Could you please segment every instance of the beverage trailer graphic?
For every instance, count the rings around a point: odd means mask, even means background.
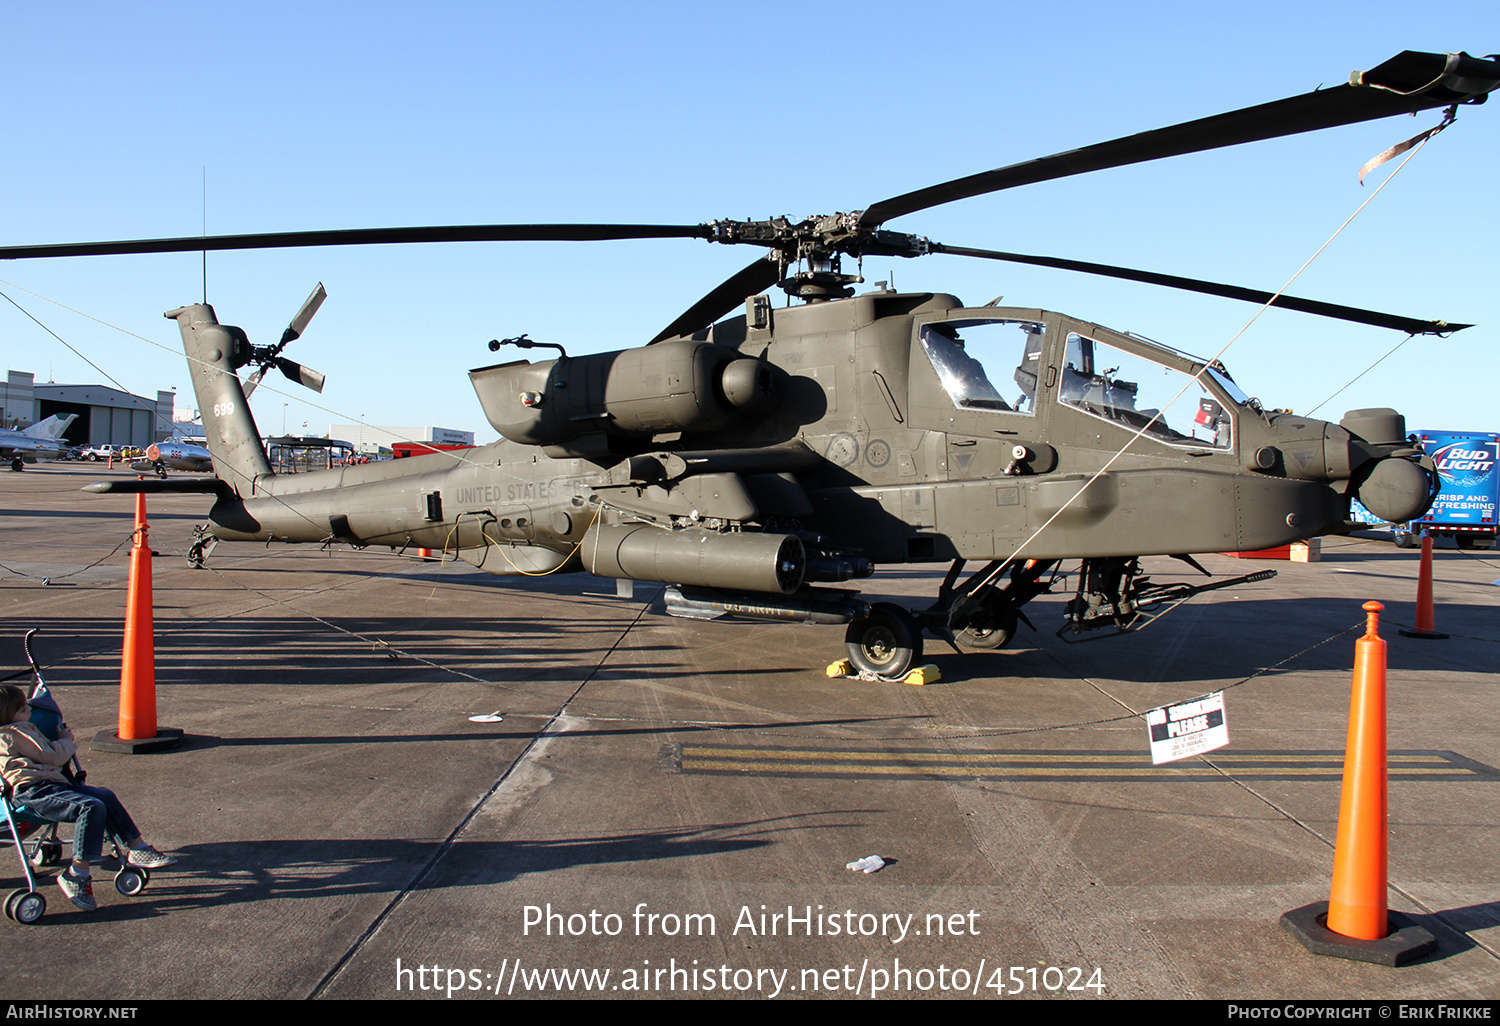
[[[1434,462],[1439,475],[1440,490],[1429,511],[1423,516],[1404,525],[1396,525],[1395,540],[1402,548],[1414,544],[1424,530],[1438,537],[1452,537],[1459,548],[1493,548],[1497,531],[1497,509],[1500,505],[1500,432],[1420,430],[1412,438]],[[1384,523],[1355,502],[1353,518],[1371,524]]]

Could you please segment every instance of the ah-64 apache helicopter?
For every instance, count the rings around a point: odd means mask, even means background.
[[[1405,521],[1427,510],[1438,482],[1431,463],[1407,443],[1403,417],[1387,408],[1351,411],[1338,425],[1265,409],[1237,387],[1224,368],[1066,314],[1000,306],[969,307],[947,293],[854,292],[840,258],[946,253],[1089,272],[1265,303],[1262,292],[1116,267],[947,245],[880,227],[889,219],[974,195],[1191,152],[1463,103],[1480,103],[1500,83],[1500,60],[1405,51],[1349,84],[1005,167],[895,197],[851,214],[704,225],[499,225],[293,233],[5,248],[4,258],[403,242],[577,240],[677,237],[762,246],[768,251],[695,304],[643,347],[570,357],[561,346],[521,337],[490,344],[558,349],[557,358],[476,368],[469,375],[500,442],[457,453],[292,475],[274,475],[245,400],[270,367],[320,390],[322,376],[282,356],[323,300],[320,285],[277,345],[257,347],[202,303],[167,313],[179,323],[217,479],[217,499],[189,558],[200,562],[219,539],[410,546],[456,551],[492,573],[572,571],[667,584],[669,613],[846,624],[849,658],[862,671],[893,677],[920,658],[924,631],[974,648],[995,648],[1010,640],[1026,604],[1054,584],[1061,560],[1082,559],[1075,597],[1066,606],[1066,631],[1142,627],[1158,608],[1203,590],[1185,584],[1157,585],[1139,573],[1141,556],[1261,549],[1347,529],[1351,498],[1390,521]],[[877,564],[951,562],[929,608],[863,602],[854,591],[824,586],[869,576]],[[1461,327],[1280,296],[1275,305],[1409,332],[1448,332]],[[193,490],[195,482],[112,482],[99,490]],[[805,303],[774,310],[765,290],[776,284]],[[1183,389],[1197,400],[1187,413],[1161,411]]]

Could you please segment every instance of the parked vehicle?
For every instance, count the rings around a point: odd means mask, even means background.
[[[1460,549],[1488,549],[1494,547],[1497,530],[1497,508],[1500,504],[1500,433],[1490,432],[1423,430],[1416,432],[1424,452],[1433,459],[1440,477],[1441,489],[1428,514],[1396,530],[1396,543],[1403,547],[1413,544],[1424,529],[1436,536],[1451,536]]]
[[[138,447],[105,444],[81,449],[78,459],[91,461],[120,460],[139,458],[145,452]]]

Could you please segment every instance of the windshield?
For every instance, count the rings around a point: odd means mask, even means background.
[[[1233,418],[1204,383],[1182,372],[1108,344],[1070,332],[1058,398],[1060,402],[1143,433],[1151,438],[1178,447],[1229,450],[1232,446]],[[1234,395],[1239,392],[1225,376],[1211,369],[1207,373]]]
[[[1222,369],[1222,364],[1216,367],[1212,364],[1207,367],[1207,372],[1229,395],[1234,402],[1242,405],[1247,404],[1251,401],[1249,396],[1241,390],[1229,376],[1227,370]]]
[[[1044,338],[1044,324],[1029,321],[993,320],[931,323],[921,326],[920,341],[944,388],[955,406],[959,408],[1034,414],[1037,374]]]

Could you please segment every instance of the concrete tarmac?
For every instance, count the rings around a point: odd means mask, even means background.
[[[150,756],[81,752],[90,782],[118,790],[150,841],[183,857],[133,899],[115,893],[107,866],[95,867],[98,912],[79,912],[46,879],[47,915],[34,927],[0,922],[0,988],[10,999],[692,997],[895,997],[1500,999],[1500,556],[1440,548],[1435,559],[1437,625],[1450,639],[1420,642],[1396,633],[1414,621],[1418,554],[1371,538],[1326,539],[1320,564],[1200,558],[1218,576],[1276,568],[1276,579],[1200,595],[1141,633],[1071,645],[1054,635],[1072,580],[1027,607],[1034,623],[1001,652],[958,655],[930,636],[925,645],[943,680],[925,688],[825,678],[824,667],[843,653],[841,628],[669,619],[653,584],[618,599],[613,583],[579,575],[506,579],[384,551],[221,543],[205,570],[188,570],[183,557],[206,496],[152,496],[158,722],[187,732],[182,748]],[[80,739],[115,727],[132,498],[79,492],[113,470],[47,463],[0,477],[0,673],[25,668],[20,639],[33,626],[45,674]],[[1312,954],[1278,926],[1280,915],[1328,897],[1354,648],[1368,599],[1382,601],[1389,652],[1390,902],[1438,937],[1438,953],[1399,970]],[[1153,768],[1142,712],[1224,689],[1229,747]],[[943,568],[906,566],[866,581],[865,593],[925,606]],[[1152,558],[1154,578],[1196,580],[1185,564]],[[844,867],[871,854],[888,864],[869,876]],[[20,886],[20,865],[9,852],[3,887]]]

